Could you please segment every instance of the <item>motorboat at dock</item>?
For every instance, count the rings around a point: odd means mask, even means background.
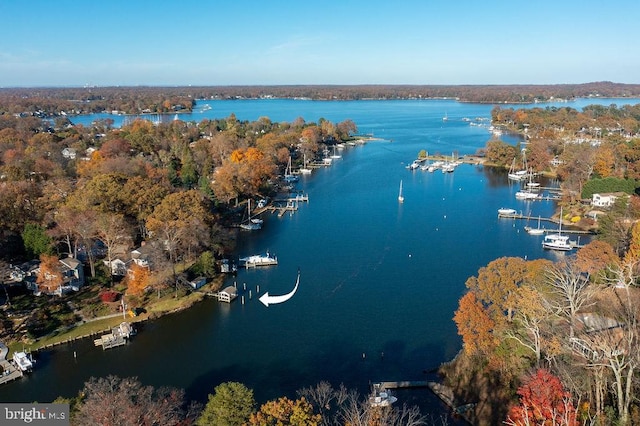
[[[383,387],[381,383],[374,383],[372,393],[369,399],[369,404],[373,407],[385,407],[389,406],[397,401],[397,398],[391,394],[388,390]]]
[[[268,266],[277,265],[278,263],[277,257],[273,256],[268,252],[264,255],[254,255],[243,257],[239,259],[239,265],[248,268],[262,266]]]

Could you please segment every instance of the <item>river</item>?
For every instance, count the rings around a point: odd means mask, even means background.
[[[240,101],[198,101],[198,111],[182,118],[197,120],[207,117],[227,117],[232,111],[240,120],[253,120],[265,116],[274,121],[292,121],[299,116],[311,122],[323,118],[336,122],[351,118],[361,131],[381,139],[345,149],[332,165],[302,178],[297,187],[310,197],[294,215],[266,216],[262,231],[241,233],[238,256],[270,252],[278,255],[279,265],[257,270],[240,270],[235,280],[252,291],[253,298],[226,304],[209,299],[186,311],[145,323],[137,336],[126,346],[105,351],[94,347],[90,339],[56,347],[40,354],[33,374],[0,387],[0,402],[49,401],[59,396],[74,396],[91,376],[136,376],[146,385],[184,387],[188,398],[204,402],[215,386],[224,381],[239,381],[254,389],[258,403],[284,395],[295,397],[295,391],[323,380],[367,392],[370,381],[425,380],[428,371],[455,356],[461,346],[452,318],[467,279],[490,261],[503,256],[556,259],[566,254],[542,250],[541,238],[523,231],[524,222],[496,218],[498,208],[507,207],[548,218],[555,209],[552,201],[519,201],[513,196],[519,187],[508,181],[505,172],[466,163],[450,174],[405,169],[422,148],[431,153],[473,154],[491,138],[486,126],[472,126],[466,119],[489,119],[492,106],[443,101],[351,101],[244,100]],[[399,393],[400,402],[418,403],[424,410],[439,414],[443,409],[435,397],[424,391]],[[299,268],[301,275],[299,289],[288,302],[266,307],[258,301],[258,290],[278,296],[292,291]],[[405,201],[400,205],[396,196],[402,179]],[[212,108],[201,111],[206,103]]]

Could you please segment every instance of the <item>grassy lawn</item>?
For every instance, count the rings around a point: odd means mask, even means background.
[[[123,321],[121,316],[118,317],[110,318],[85,323],[65,331],[59,331],[50,335],[40,339],[31,344],[26,344],[19,342],[11,343],[8,345],[12,352],[15,350],[21,351],[24,349],[33,351],[39,349],[48,345],[55,344],[80,337],[85,335],[98,333],[116,326]]]

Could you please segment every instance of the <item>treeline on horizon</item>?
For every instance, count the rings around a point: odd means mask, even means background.
[[[479,103],[525,103],[544,102],[553,99],[567,99],[595,97],[631,98],[640,96],[640,84],[628,84],[608,82],[593,82],[580,84],[530,85],[378,85],[284,85],[194,86],[156,87],[152,86],[5,88],[0,88],[0,113],[55,115],[63,111],[70,114],[83,114],[117,110],[124,113],[135,114],[144,112],[163,113],[192,110],[196,99],[250,99],[270,97],[279,98],[301,98],[314,100],[415,99],[455,99],[462,102]]]

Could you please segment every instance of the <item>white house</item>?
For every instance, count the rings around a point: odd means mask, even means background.
[[[150,245],[143,242],[141,246],[131,251],[131,257],[134,263],[135,263],[139,266],[149,268],[151,262],[150,260],[153,249]]]
[[[127,263],[119,258],[116,258],[112,260],[110,265],[108,260],[103,260],[103,263],[108,267],[110,266],[111,274],[115,276],[125,276],[127,272]]]
[[[594,193],[592,196],[592,200],[591,205],[595,207],[610,207],[615,203],[616,199],[626,194],[619,192],[614,193],[601,193],[603,194]]]
[[[64,158],[69,159],[75,159],[77,155],[76,150],[73,148],[67,147],[62,150],[62,154]]]

